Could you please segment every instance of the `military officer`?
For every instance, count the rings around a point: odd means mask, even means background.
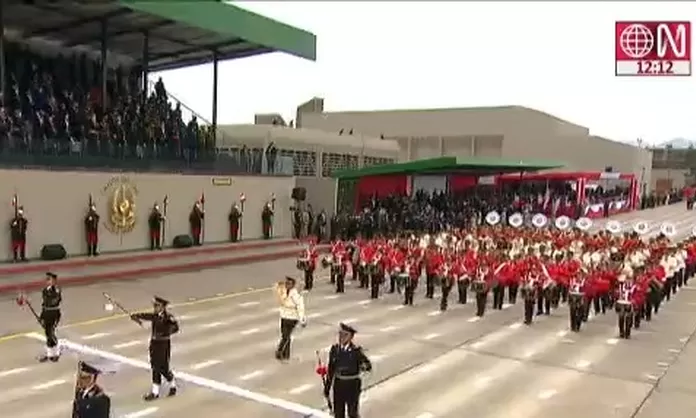
[[[372,365],[360,346],[354,344],[352,340],[357,331],[349,325],[341,323],[339,327],[339,333],[338,342],[331,347],[329,354],[327,377],[324,389],[324,395],[329,398],[333,386],[333,413],[336,418],[345,418],[347,413],[347,418],[359,418],[359,400],[362,386],[361,373],[372,371]]]
[[[46,286],[42,291],[42,308],[39,318],[44,329],[46,340],[46,353],[39,358],[39,362],[45,362],[49,360],[56,363],[59,360],[60,354],[57,337],[55,332],[61,317],[60,305],[62,301],[61,289],[57,285],[57,275],[51,272],[46,272]]]
[[[155,204],[148,218],[148,223],[150,239],[150,250],[154,251],[155,249],[160,250],[162,249],[161,237],[163,224],[165,218],[160,209],[158,204]]]
[[[96,367],[85,362],[80,362],[76,385],[76,391],[72,411],[72,418],[110,418],[111,401],[110,398],[97,383],[97,378],[101,371]]]
[[[13,262],[23,261],[27,261],[26,254],[26,237],[28,225],[28,221],[24,215],[23,207],[19,207],[16,212],[10,224],[11,239],[11,243],[13,254]]]
[[[160,388],[163,376],[166,380],[169,388],[168,396],[173,396],[177,394],[177,389],[174,377],[170,367],[171,347],[171,336],[179,331],[179,326],[178,322],[172,314],[168,312],[166,308],[170,302],[160,297],[155,297],[153,301],[153,312],[149,313],[137,313],[131,315],[131,319],[139,323],[142,321],[151,321],[151,335],[149,349],[149,353],[152,376],[152,391],[144,395],[144,400],[149,401],[157,399],[160,394]]]
[[[88,212],[86,216],[84,222],[85,226],[87,249],[87,256],[97,256],[98,254],[97,250],[98,242],[98,229],[100,218],[99,214],[97,213],[95,205],[91,204]]]
[[[230,238],[231,242],[237,242],[240,238],[240,222],[242,217],[242,213],[237,204],[234,204],[231,209],[228,218],[230,229]]]
[[[203,225],[205,214],[201,202],[196,202],[193,207],[190,213],[189,217],[189,221],[192,239],[193,239],[193,245],[198,246],[202,245],[203,229]]]
[[[272,234],[272,225],[274,213],[269,202],[264,207],[261,214],[262,225],[263,239],[270,239]]]

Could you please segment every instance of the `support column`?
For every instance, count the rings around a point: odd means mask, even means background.
[[[102,66],[101,89],[101,99],[102,109],[105,111],[108,105],[107,100],[107,89],[108,67],[107,33],[108,25],[108,21],[103,19],[101,27],[101,58]]]
[[[147,97],[148,86],[149,66],[149,32],[144,30],[143,35],[142,58],[142,70],[141,81],[142,83],[143,97]]]
[[[4,35],[4,1],[0,1],[0,91],[2,94],[2,102],[0,104],[4,104],[5,100],[7,83],[6,80],[6,68],[5,51],[4,44],[5,40]]]
[[[216,134],[218,110],[218,55],[217,51],[213,51],[213,77],[212,112],[212,122],[213,132]]]

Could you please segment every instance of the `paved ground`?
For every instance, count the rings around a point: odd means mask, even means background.
[[[696,407],[696,382],[692,377],[696,356],[692,335],[696,329],[696,281],[684,289],[629,341],[617,340],[616,315],[612,312],[592,318],[580,334],[569,333],[566,307],[528,327],[520,324],[522,306],[510,306],[479,319],[473,316],[473,306],[457,306],[440,315],[436,302],[424,300],[420,289],[416,307],[402,308],[395,296],[387,296],[377,302],[368,302],[366,294],[352,286],[345,295],[336,296],[324,282],[307,299],[310,324],[295,335],[293,360],[281,365],[271,358],[278,335],[277,316],[273,295],[265,286],[295,269],[293,259],[147,280],[66,289],[65,326],[59,331],[67,346],[83,351],[99,350],[99,354],[124,364],[116,375],[103,377],[103,384],[113,396],[117,417],[178,417],[203,416],[277,417],[302,416],[267,404],[282,404],[297,411],[323,407],[318,376],[314,375],[315,349],[324,352],[335,339],[337,322],[352,322],[360,331],[357,337],[375,364],[375,371],[365,379],[363,418],[459,418],[466,416],[501,418],[593,417],[692,418]],[[69,412],[77,354],[66,354],[58,364],[36,364],[31,357],[41,351],[41,342],[29,336],[9,335],[0,340],[0,407],[14,418],[63,417]],[[148,332],[117,316],[99,319],[104,289],[130,307],[144,307],[154,292],[172,299],[183,330],[174,343],[173,364],[180,373],[181,396],[145,405],[139,396],[149,388],[149,374],[146,369]],[[5,332],[33,330],[30,316],[6,300],[0,304]],[[696,218],[679,206],[640,214],[643,220],[668,219],[688,234]],[[240,398],[240,388],[249,390],[242,395],[258,399],[263,393],[265,403]],[[635,215],[622,218],[628,223],[637,219]]]

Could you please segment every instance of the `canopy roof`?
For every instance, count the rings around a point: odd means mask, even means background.
[[[144,33],[148,34],[148,68],[152,71],[161,71],[211,62],[216,53],[219,60],[235,59],[273,52],[283,52],[310,60],[316,60],[316,38],[313,34],[218,0],[160,0],[156,1],[120,0],[92,0],[88,2],[63,1],[59,2],[4,2],[4,12],[5,28],[17,33],[18,38],[54,41],[66,48],[81,46],[99,52],[103,33],[107,38],[107,49],[112,53],[124,58],[131,65],[143,65]]]
[[[614,180],[623,179],[621,180],[631,179],[635,177],[633,173],[602,172],[596,171],[598,172],[561,172],[539,173],[525,173],[521,176],[517,175],[504,175],[499,177],[499,180],[508,182],[529,181],[575,181],[582,178],[589,180]]]
[[[475,174],[483,176],[507,173],[515,173],[560,168],[566,164],[557,161],[539,160],[519,160],[515,161],[491,158],[471,157],[442,157],[408,162],[373,166],[355,170],[341,170],[334,173],[333,177],[340,179],[351,179],[369,176],[403,174],[433,174],[466,173]]]

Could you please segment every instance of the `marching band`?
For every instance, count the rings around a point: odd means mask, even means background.
[[[475,295],[476,316],[484,316],[488,303],[488,294],[492,292],[492,309],[503,309],[506,292],[508,304],[515,305],[519,291],[524,302],[524,324],[532,325],[535,315],[548,315],[562,303],[568,302],[570,329],[578,333],[592,310],[595,315],[614,308],[618,315],[619,334],[621,338],[630,338],[632,328],[639,328],[642,320],[650,321],[664,299],[668,300],[696,271],[696,227],[690,237],[678,242],[672,242],[677,233],[675,226],[668,222],[661,224],[658,236],[648,237],[650,225],[643,221],[636,222],[630,230],[625,230],[619,221],[608,221],[602,230],[591,232],[593,221],[583,217],[574,222],[564,215],[551,223],[544,214],[535,214],[528,224],[522,214],[513,214],[504,223],[497,212],[490,212],[485,218],[486,224],[469,230],[453,230],[434,236],[403,236],[399,239],[374,238],[369,240],[337,241],[333,243],[329,254],[321,261],[324,266],[330,266],[337,293],[343,293],[345,276],[351,266],[353,278],[359,280],[359,288],[370,288],[370,298],[379,298],[381,288],[388,286],[390,292],[404,292],[404,305],[412,305],[421,274],[425,275],[425,298],[433,298],[437,286],[441,289],[440,310],[447,311],[450,294],[456,286],[458,304],[468,304],[468,291]]]

